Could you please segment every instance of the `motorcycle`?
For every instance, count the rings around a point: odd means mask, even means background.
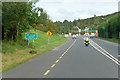
[[[85,41],[85,45],[88,46],[89,45],[89,41]]]

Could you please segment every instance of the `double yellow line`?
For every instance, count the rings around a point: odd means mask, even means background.
[[[50,69],[45,72],[44,75],[45,76],[55,67],[56,63],[57,63],[61,60],[60,59],[64,58],[63,57],[74,44],[77,40],[78,39],[76,39],[65,52],[60,56],[58,60],[56,60],[56,62],[52,65]]]

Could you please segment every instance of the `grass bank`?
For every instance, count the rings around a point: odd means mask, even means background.
[[[4,72],[20,64],[25,62],[30,59],[38,55],[40,55],[46,52],[51,50],[56,47],[64,43],[69,40],[71,39],[69,38],[65,38],[62,36],[57,35],[57,36],[53,34],[54,35],[50,36],[50,42],[48,45],[48,38],[45,32],[43,32],[38,30],[34,31],[32,30],[28,32],[34,32],[38,33],[38,38],[35,40],[34,41],[35,48],[33,50],[33,40],[28,41],[30,42],[29,48],[28,49],[28,44],[27,40],[22,40],[16,41],[18,42],[8,41],[3,41],[2,46],[2,72]],[[38,52],[34,54],[30,54],[30,51],[33,51]],[[21,34],[23,35],[23,39],[25,38],[25,33]]]
[[[111,39],[107,38],[95,37],[96,38],[102,39],[105,40],[116,43],[120,43],[118,39],[113,38]]]

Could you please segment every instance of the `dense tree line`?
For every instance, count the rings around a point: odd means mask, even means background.
[[[2,25],[3,29],[2,27],[3,31],[3,39],[7,39],[8,40],[12,39],[13,40],[18,39],[18,37],[21,37],[19,35],[21,32],[26,30],[27,28],[28,30],[28,23],[29,25],[28,16],[30,16],[29,12],[30,14],[31,12],[32,7],[31,5],[33,4],[23,3],[3,3],[2,6]]]
[[[60,32],[61,33],[68,33],[72,31],[73,30],[73,26],[77,26],[83,30],[83,28],[84,30],[86,26],[87,27],[91,30],[99,29],[98,28],[98,26],[102,23],[103,23],[110,18],[117,14],[117,11],[116,13],[105,15],[107,16],[98,16],[94,15],[93,17],[85,19],[80,19],[80,18],[76,20],[76,19],[73,21],[69,21],[65,20],[62,22],[59,21],[54,23],[58,24],[57,25],[58,29]]]
[[[67,34],[71,32],[73,28],[73,26],[74,26],[72,22],[67,20],[65,20],[62,22],[59,21],[55,22],[55,23],[57,27],[58,33],[60,34],[64,33],[62,34]]]
[[[105,23],[100,24],[99,28],[98,26],[99,35],[100,37],[105,38],[114,38],[118,39],[119,38],[120,24],[120,13],[118,13],[112,17],[104,22]]]
[[[60,25],[57,26],[61,26],[59,30],[61,31],[62,29],[62,33],[67,33],[72,32],[73,29],[74,31],[73,26],[77,26],[83,30],[83,28],[84,30],[86,26],[87,28],[88,26],[89,30],[93,30],[98,29],[99,33],[99,37],[108,38],[118,38],[120,29],[119,30],[120,23],[119,25],[120,21],[120,12],[114,12],[116,13],[106,15],[104,16],[98,16],[94,15],[93,17],[85,19],[80,19],[72,21],[74,22],[70,22],[66,20],[65,20],[62,22],[58,22],[56,23]]]
[[[45,11],[41,8],[37,7],[37,8],[34,6],[36,2],[19,2],[21,3],[15,2],[6,2],[4,3],[3,1],[2,6],[2,28],[3,26],[2,30],[3,29],[2,33],[3,31],[2,35],[3,33],[2,38],[4,40],[12,40],[16,41],[21,38],[21,32],[22,34],[25,30],[26,31],[31,28],[36,29],[43,31],[45,31],[45,32],[49,30],[53,33],[57,33],[59,31],[57,31],[55,23],[54,23],[50,20],[48,15],[46,11]]]

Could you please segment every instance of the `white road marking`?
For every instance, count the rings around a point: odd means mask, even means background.
[[[104,55],[106,56],[113,61],[119,65],[120,65],[120,61],[117,59],[112,55],[101,47],[93,41],[90,39],[89,38],[90,42],[91,46],[92,46]],[[101,50],[100,51],[100,49],[101,49]]]

